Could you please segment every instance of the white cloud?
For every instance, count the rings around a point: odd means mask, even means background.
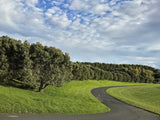
[[[147,49],[149,51],[160,51],[160,42],[157,42],[159,43],[149,45]]]
[[[145,61],[146,61],[146,60],[150,62],[150,61],[156,60],[156,58],[150,57],[136,57],[136,60]],[[152,63],[153,62],[151,62],[151,63]]]
[[[44,14],[51,14],[49,15],[56,14],[62,14],[64,12],[58,7],[53,7],[49,9],[48,9],[46,13]]]
[[[70,25],[71,23],[70,19],[69,21],[66,14],[64,13],[63,15],[59,15],[57,14],[52,16],[50,20],[50,22],[53,26],[54,24],[54,27],[60,27],[64,28]]]
[[[88,3],[87,5],[85,0],[84,1],[78,0],[73,0],[72,5],[71,3],[70,9],[75,10],[84,10],[89,9],[89,5]]]
[[[98,14],[105,14],[105,11],[108,11],[112,9],[108,6],[108,4],[103,5],[105,4],[99,4],[97,5],[93,8],[93,13]]]
[[[53,25],[51,26],[58,28],[56,27],[60,27],[64,28],[70,25],[72,21],[68,19],[67,14],[62,10],[58,7],[53,7],[49,9],[48,9],[46,13],[45,14],[47,17],[47,21],[51,24],[49,25]]]
[[[70,8],[72,10],[77,10],[85,12],[86,14],[89,13],[103,15],[106,13],[104,12],[111,10],[111,9],[108,4],[101,4],[102,1],[97,1],[83,0],[73,0],[71,5]]]
[[[34,8],[35,6],[36,3],[37,5],[38,1],[39,0],[27,0],[25,1],[27,5]]]
[[[70,52],[72,59],[78,58],[82,61],[87,59],[93,61],[99,60],[99,62],[103,62],[124,63],[148,64],[157,65],[160,54],[160,45],[159,47],[160,35],[159,33],[160,29],[160,17],[159,13],[160,9],[160,2],[157,0],[135,0],[129,1],[111,0],[110,2],[107,0],[67,0],[68,3],[64,3],[64,0],[55,1],[49,0],[45,3],[45,6],[50,3],[50,7],[40,8],[36,7],[39,1],[37,0],[30,0],[26,1],[22,0],[0,0],[1,7],[0,8],[0,35],[7,34],[12,37],[20,39],[27,39],[31,42],[39,41],[46,45],[53,45],[65,51]]]

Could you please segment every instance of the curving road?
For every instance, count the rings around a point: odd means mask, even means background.
[[[97,114],[79,115],[49,115],[31,114],[26,114],[22,115],[16,114],[0,114],[0,120],[160,120],[160,117],[156,114],[143,110],[139,108],[134,107],[124,103],[112,97],[105,92],[106,90],[107,89],[112,87],[100,87],[102,88],[97,88],[92,90],[91,93],[101,102],[110,108],[111,108],[111,111],[106,113]]]

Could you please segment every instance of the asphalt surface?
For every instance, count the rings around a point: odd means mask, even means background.
[[[112,87],[100,87],[102,88],[97,88],[92,90],[91,93],[101,102],[105,105],[112,109],[110,110],[112,111],[105,113],[97,114],[79,115],[50,115],[32,114],[0,114],[0,120],[160,120],[160,116],[156,114],[146,111],[136,107],[131,106],[120,101],[112,97],[105,92],[106,90],[107,89]]]

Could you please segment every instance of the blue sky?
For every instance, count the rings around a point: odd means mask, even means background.
[[[160,69],[160,13],[159,15],[160,7],[160,0],[0,0],[0,36],[7,35],[13,38],[23,40],[21,41],[27,40],[31,43],[41,42],[43,45],[54,46],[62,50],[69,53],[72,61],[102,62],[106,63],[127,64],[140,64],[152,66]]]

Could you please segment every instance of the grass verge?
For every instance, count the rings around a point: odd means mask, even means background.
[[[160,114],[160,85],[154,85],[150,86],[137,86],[125,87],[111,88],[107,90],[107,93],[116,98],[129,104],[134,106],[139,107],[146,110],[159,114]]]
[[[130,85],[143,85],[139,83],[115,82],[115,81],[102,80],[96,81],[92,80],[88,80],[86,81],[73,81],[67,84],[66,84],[62,87],[53,87],[51,86],[47,87],[43,93],[34,92],[34,91],[20,89],[12,87],[8,87],[0,86],[0,113],[16,113],[25,114],[29,113],[48,114],[88,114],[101,113],[109,111],[110,109],[104,105],[99,102],[90,92],[93,88],[108,86]]]

